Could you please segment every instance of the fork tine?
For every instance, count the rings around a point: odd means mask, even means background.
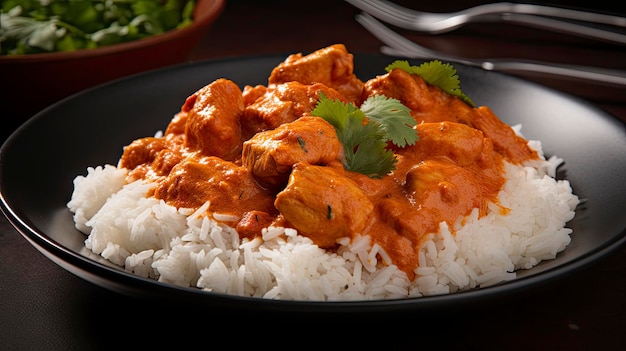
[[[371,15],[367,13],[362,13],[356,15],[356,20],[367,29],[374,35],[384,43],[402,51],[404,49],[411,48],[411,44],[409,40],[399,35],[392,31],[377,20]]]
[[[382,0],[344,0],[347,2],[367,13],[388,23],[401,27],[411,26],[415,21],[417,16],[419,16],[419,12],[408,8],[402,7],[396,4]]]
[[[388,46],[380,49],[385,53],[405,56],[413,58],[430,59],[439,59],[447,61],[454,61],[470,65],[476,65],[475,62],[454,57],[450,55],[445,55],[441,53],[437,53],[426,48],[420,46],[408,39],[393,31],[384,25],[372,16],[366,13],[361,13],[356,16],[356,20],[375,36]]]

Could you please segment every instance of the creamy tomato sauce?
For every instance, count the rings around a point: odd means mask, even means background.
[[[241,237],[250,238],[261,235],[261,230],[269,225],[293,227],[321,247],[332,250],[338,246],[337,239],[367,235],[382,247],[396,265],[413,278],[413,269],[418,266],[418,251],[425,235],[437,231],[441,222],[453,223],[477,209],[484,216],[489,202],[497,203],[497,195],[504,183],[503,162],[519,163],[539,156],[487,107],[472,107],[418,77],[397,69],[363,82],[353,74],[353,57],[342,44],[336,44],[307,55],[293,54],[271,71],[267,85],[239,87],[226,78],[217,79],[188,97],[160,138],[150,137],[136,140],[125,148],[119,165],[129,170],[128,181],[143,179],[156,183],[152,195],[176,207],[197,208],[209,201],[208,211],[237,230]],[[415,128],[420,139],[412,146],[393,149],[398,159],[395,170],[379,179],[346,170],[342,165],[343,149],[332,126],[324,120],[310,114],[322,94],[358,106],[370,96],[382,94],[399,100],[409,108],[417,123]]]

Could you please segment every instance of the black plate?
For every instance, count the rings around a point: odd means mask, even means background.
[[[5,142],[0,152],[0,189],[3,212],[21,234],[48,258],[74,274],[107,289],[142,298],[168,299],[229,310],[302,312],[383,313],[432,309],[491,301],[535,288],[576,271],[614,251],[626,241],[626,183],[622,178],[626,173],[626,133],[624,123],[579,99],[512,77],[455,64],[464,90],[478,105],[488,105],[506,124],[523,124],[522,131],[527,138],[541,140],[547,156],[556,155],[565,159],[557,177],[569,179],[575,193],[585,202],[579,206],[575,219],[568,224],[574,231],[570,246],[554,260],[544,262],[529,271],[521,271],[517,280],[487,288],[454,294],[393,301],[326,302],[278,301],[238,297],[173,286],[132,275],[85,249],[83,243],[85,236],[74,228],[71,212],[65,207],[73,189],[72,180],[79,174],[85,174],[88,166],[116,164],[124,146],[137,138],[153,135],[158,130],[163,130],[188,96],[201,87],[223,76],[240,85],[265,84],[272,68],[283,60],[287,55],[267,56],[203,62],[172,67],[120,80],[82,92],[56,104],[38,114],[23,125]],[[355,59],[355,73],[363,80],[385,73],[384,68],[393,58],[377,55],[357,55]]]

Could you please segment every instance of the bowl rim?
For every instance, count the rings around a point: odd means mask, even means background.
[[[194,10],[194,21],[186,27],[173,29],[166,32],[127,42],[90,49],[83,49],[72,51],[61,51],[45,53],[10,55],[0,55],[0,64],[7,63],[24,63],[31,62],[35,63],[52,62],[81,59],[108,55],[142,49],[142,48],[154,46],[167,42],[173,41],[204,28],[214,22],[223,10],[225,4],[225,0],[197,0]]]

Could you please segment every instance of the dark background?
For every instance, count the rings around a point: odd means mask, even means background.
[[[114,293],[86,282],[54,264],[37,251],[11,227],[5,218],[0,219],[0,348],[7,350],[76,350],[163,346],[167,343],[206,348],[267,347],[289,348],[320,347],[335,349],[376,344],[387,349],[416,349],[435,346],[455,349],[582,350],[617,349],[626,345],[626,249],[621,249],[583,271],[507,301],[469,309],[449,310],[404,318],[345,319],[341,316],[329,316],[325,318],[241,315],[231,316],[190,306],[139,300]],[[275,53],[309,52],[334,43],[343,43],[353,52],[378,52],[381,43],[353,20],[358,11],[343,1],[230,1],[226,2],[224,12],[190,57],[190,61]],[[450,53],[479,57],[513,57],[626,69],[626,46],[609,44],[505,24],[476,24],[439,36],[406,32],[415,42]],[[585,99],[626,122],[626,95],[623,88],[590,85],[528,76],[522,77]],[[397,1],[412,7],[432,11],[450,11],[481,3],[477,1]],[[589,8],[604,12],[619,13],[621,5],[614,1],[552,1],[551,4]],[[2,141],[17,126],[2,124]]]

